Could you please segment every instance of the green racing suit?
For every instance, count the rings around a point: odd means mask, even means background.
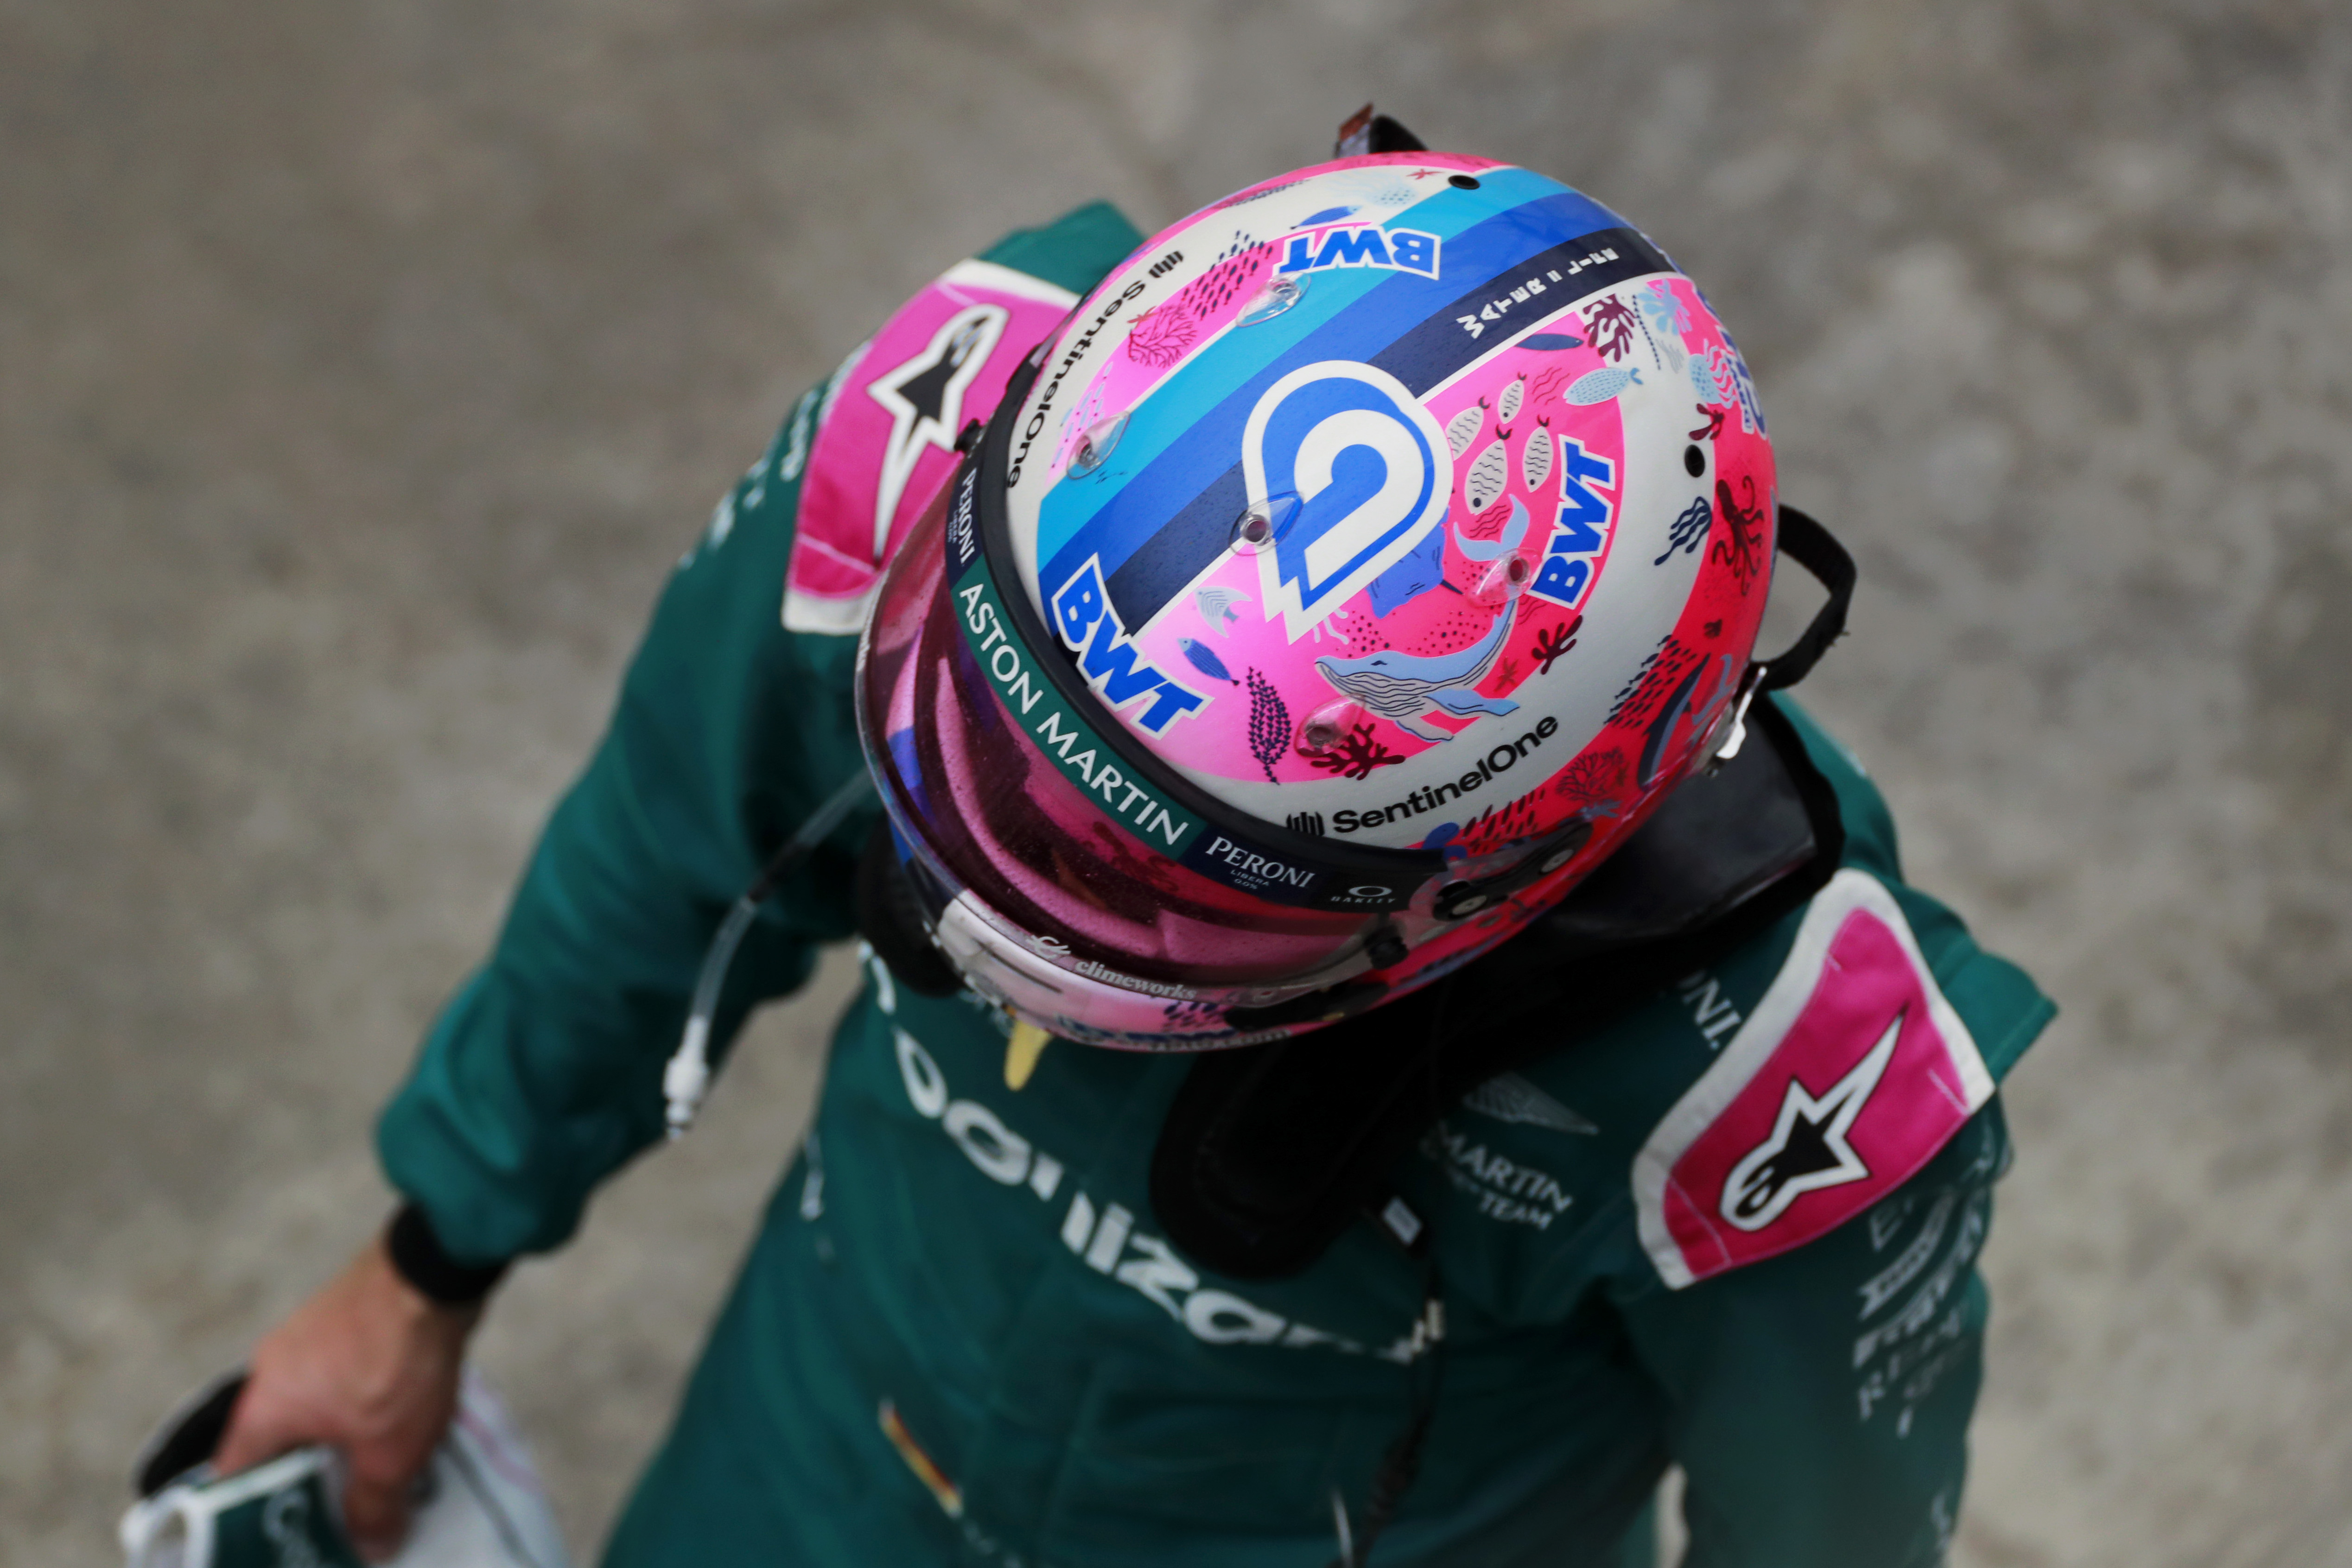
[[[916,997],[869,956],[863,988],[834,1034],[820,1104],[716,1325],[671,1431],[606,1549],[612,1565],[992,1563],[1031,1568],[1315,1568],[1334,1555],[1333,1493],[1356,1509],[1405,1416],[1423,1282],[1417,1263],[1374,1225],[1357,1225],[1301,1274],[1272,1281],[1221,1279],[1159,1235],[1146,1190],[1154,1142],[1189,1061],[1054,1043],[1015,1090],[1000,1019],[970,999]],[[1490,1565],[1622,1563],[1668,1465],[1683,1469],[1693,1567],[1897,1568],[1939,1561],[1955,1528],[1988,1301],[1975,1265],[2009,1146],[1997,1097],[1919,1149],[1916,1170],[1860,1213],[1824,1226],[1789,1207],[1791,1245],[1734,1267],[1680,1272],[1634,1178],[1659,1135],[1742,1037],[1801,947],[1799,911],[1717,964],[1448,1112],[1391,1177],[1428,1226],[1445,1297],[1446,1364],[1421,1471],[1373,1561]],[[449,1001],[378,1129],[383,1166],[453,1257],[484,1263],[561,1246],[595,1185],[663,1134],[663,1075],[709,936],[774,847],[861,766],[850,696],[855,636],[787,629],[778,612],[811,466],[811,433],[857,372],[854,361],[803,401],[670,578],[598,750],[547,824],[491,956]],[[2053,1012],[2022,972],[1978,948],[1952,914],[1902,883],[1887,809],[1844,750],[1781,695],[1844,819],[1843,870],[1897,908],[1927,979],[1997,1081]],[[849,890],[875,807],[834,832],[764,906],[722,993],[716,1039],[807,977],[816,947],[853,936]],[[1000,243],[983,261],[1082,292],[1140,239],[1111,209],[1098,205]]]

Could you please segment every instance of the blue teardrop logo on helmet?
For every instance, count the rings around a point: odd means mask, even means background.
[[[1264,606],[1283,615],[1289,640],[1297,641],[1408,553],[1441,522],[1451,493],[1451,459],[1441,429],[1404,385],[1384,371],[1359,361],[1329,361],[1302,367],[1282,377],[1260,397],[1246,423],[1242,442],[1244,481],[1254,503],[1290,494],[1299,499],[1258,559]]]

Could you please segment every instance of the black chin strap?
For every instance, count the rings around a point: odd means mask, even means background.
[[[1762,690],[1785,689],[1803,680],[1819,659],[1843,632],[1858,573],[1851,556],[1816,518],[1794,507],[1783,505],[1778,508],[1777,549],[1802,567],[1825,587],[1829,597],[1801,634],[1784,652],[1768,662],[1759,684]]]

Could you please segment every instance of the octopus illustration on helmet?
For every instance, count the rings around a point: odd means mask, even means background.
[[[1703,296],[1657,247],[1611,211],[1553,179],[1486,159],[1420,151],[1344,158],[1252,186],[1164,230],[1112,273],[1024,363],[985,428],[889,568],[859,646],[858,725],[901,862],[931,938],[969,988],[1056,1037],[1120,1048],[1198,1051],[1278,1038],[1360,1011],[1460,967],[1557,903],[1734,732],[1760,668],[1751,657],[1770,581],[1777,515],[1773,455],[1748,369]]]

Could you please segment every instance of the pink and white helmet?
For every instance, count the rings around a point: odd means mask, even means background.
[[[1124,1048],[1201,1050],[1295,1034],[1429,981],[1497,943],[1560,899],[1716,747],[1747,694],[1776,543],[1774,460],[1747,367],[1697,288],[1638,230],[1557,181],[1475,157],[1421,152],[1347,158],[1251,187],[1163,231],[1109,276],[1022,366],[980,441],[892,563],[863,638],[858,682],[862,737],[935,941],[973,989],[1058,1037]]]

